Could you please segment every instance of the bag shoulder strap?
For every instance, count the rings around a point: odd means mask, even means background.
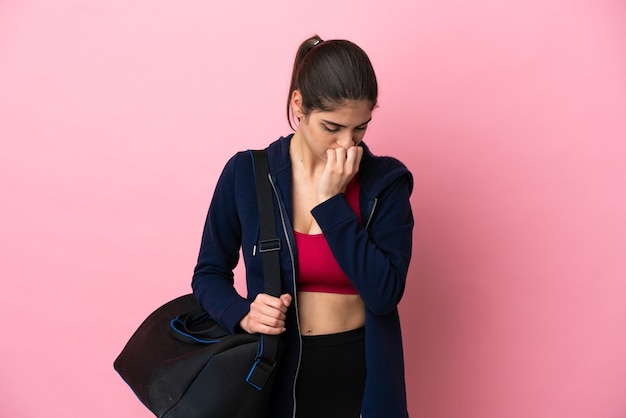
[[[280,240],[277,236],[276,230],[272,188],[269,177],[269,166],[267,154],[264,150],[255,150],[250,152],[252,153],[255,173],[256,191],[260,225],[260,238],[258,250],[262,256],[263,263],[264,283],[264,287],[265,293],[275,297],[279,297],[281,292],[279,252],[281,248],[281,244]]]
[[[266,152],[262,150],[252,150],[251,154],[253,159],[260,226],[260,237],[258,250],[262,256],[264,281],[264,289],[266,293],[278,298],[281,293],[281,278],[279,254],[281,247],[281,240],[277,237],[274,210],[272,186],[270,182],[268,157]],[[262,390],[274,368],[279,356],[279,347],[280,337],[261,334],[256,358],[246,381],[258,390]]]

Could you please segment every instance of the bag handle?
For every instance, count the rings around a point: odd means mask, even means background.
[[[212,344],[218,342],[230,333],[222,327],[215,321],[209,317],[208,313],[203,310],[195,310],[178,316],[170,321],[170,329],[173,331],[172,334],[176,339],[189,344]]]

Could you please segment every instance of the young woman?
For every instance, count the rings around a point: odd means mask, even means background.
[[[270,417],[325,418],[407,418],[402,342],[397,306],[403,294],[411,254],[413,218],[409,200],[413,185],[411,172],[395,158],[374,156],[362,141],[377,103],[377,81],[369,59],[361,48],[346,40],[323,41],[316,35],[303,42],[296,55],[287,106],[289,123],[297,119],[295,133],[271,143],[267,149],[276,210],[276,224],[281,243],[282,296],[276,298],[263,293],[262,261],[257,252],[259,229],[252,162],[249,152],[239,152],[228,161],[219,180],[209,209],[192,286],[197,299],[213,318],[231,331],[283,335],[285,350],[276,373]],[[233,272],[241,249],[246,267],[247,298],[238,295],[233,286]]]

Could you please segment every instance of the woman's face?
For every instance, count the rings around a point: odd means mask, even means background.
[[[301,120],[296,133],[302,136],[305,141],[314,153],[325,159],[326,150],[332,148],[342,148],[347,149],[352,146],[357,145],[362,141],[372,116],[372,107],[370,101],[351,101],[343,103],[331,111],[312,110],[307,116],[302,113],[301,102],[298,98],[299,92],[295,91],[293,104],[294,114]]]

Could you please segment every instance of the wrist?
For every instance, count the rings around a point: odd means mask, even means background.
[[[248,329],[249,315],[250,314],[246,314],[239,322],[238,327],[245,332],[250,333],[250,330]]]

